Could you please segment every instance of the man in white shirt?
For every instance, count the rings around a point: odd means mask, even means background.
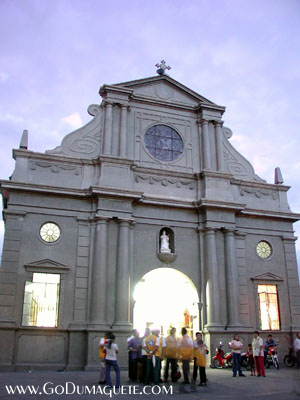
[[[264,360],[264,348],[263,339],[259,337],[259,333],[260,332],[256,331],[254,333],[254,337],[252,341],[253,354],[258,377],[261,376],[265,377]]]
[[[299,369],[300,367],[300,332],[298,332],[294,341],[294,350],[296,354],[297,362],[297,369]]]

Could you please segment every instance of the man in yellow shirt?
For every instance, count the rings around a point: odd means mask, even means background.
[[[145,340],[145,344],[143,348],[147,352],[146,370],[145,383],[147,386],[150,382],[151,369],[153,368],[153,378],[154,384],[159,384],[160,359],[159,354],[159,345],[160,347],[159,332],[161,332],[157,329],[152,329],[151,334]]]
[[[106,371],[105,356],[106,356],[104,347],[107,342],[107,339],[109,335],[109,332],[106,332],[104,338],[101,338],[99,342],[99,357],[101,361],[100,368],[100,373],[99,384],[105,384],[106,382]]]
[[[171,378],[172,382],[176,382],[177,365],[178,351],[178,342],[176,336],[176,328],[172,327],[174,328],[171,328],[170,334],[166,339],[165,355],[166,359],[166,364],[164,374],[164,379],[167,383],[169,371],[170,364],[171,366]]]
[[[187,335],[187,331],[186,328],[182,328],[182,337],[180,343],[179,352],[180,358],[182,362],[182,366],[184,378],[183,384],[189,384],[190,368],[190,362],[193,357],[193,342],[191,338]]]

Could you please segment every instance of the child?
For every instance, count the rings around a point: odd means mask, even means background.
[[[256,375],[255,370],[255,366],[253,354],[252,344],[248,344],[248,349],[246,353],[247,353],[249,362],[250,369],[251,373],[250,376],[254,376]]]
[[[116,354],[119,352],[117,344],[114,343],[115,339],[115,335],[111,334],[108,338],[107,344],[105,344],[106,356],[106,384],[110,387],[112,387],[111,378],[110,374],[111,366],[114,368],[116,375],[116,387],[120,387],[120,369],[118,365],[117,360]]]

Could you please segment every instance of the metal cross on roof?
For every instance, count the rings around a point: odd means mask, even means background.
[[[160,75],[166,74],[165,73],[166,70],[170,70],[171,68],[171,67],[166,65],[166,61],[164,60],[160,61],[162,62],[156,64],[155,66],[158,68],[156,72]]]

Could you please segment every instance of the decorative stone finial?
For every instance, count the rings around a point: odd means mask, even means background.
[[[283,184],[284,182],[281,171],[279,167],[277,167],[275,168],[275,172],[274,183],[277,184]]]
[[[19,148],[22,149],[28,149],[28,130],[23,130],[23,132],[20,143]]]
[[[166,61],[164,60],[160,61],[162,62],[156,64],[155,66],[158,68],[156,72],[160,75],[164,75],[165,74],[165,70],[170,70],[171,68],[171,67],[166,65]]]

